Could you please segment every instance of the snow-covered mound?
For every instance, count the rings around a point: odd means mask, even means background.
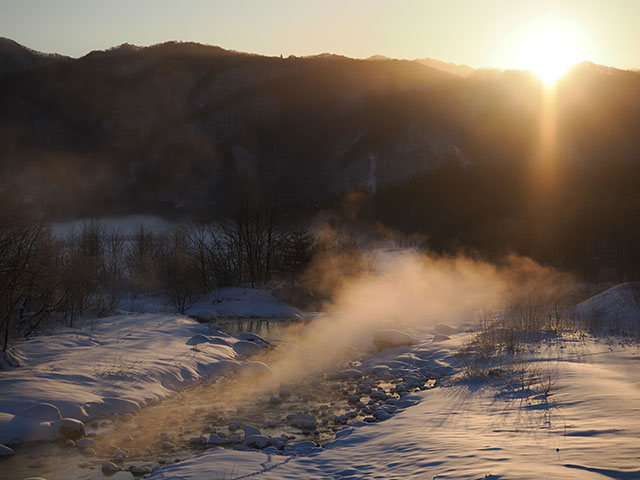
[[[386,348],[393,348],[403,346],[410,346],[413,342],[411,336],[404,332],[398,330],[388,329],[380,329],[375,332],[373,338],[373,342],[377,349],[380,351]]]
[[[21,366],[4,371],[0,376],[0,444],[10,444],[25,440],[44,440],[73,435],[74,423],[105,415],[137,411],[140,407],[169,395],[171,391],[185,386],[199,378],[241,367],[241,359],[261,348],[260,344],[238,339],[192,319],[173,315],[144,314],[140,315],[122,315],[95,320],[95,327],[90,331],[65,329],[53,335],[38,336],[17,346]],[[257,369],[250,365],[247,369]]]
[[[573,308],[570,313],[579,318],[587,321],[587,325],[591,326],[593,330],[603,333],[623,333],[636,332],[640,323],[640,282],[626,282],[610,288],[580,303]]]

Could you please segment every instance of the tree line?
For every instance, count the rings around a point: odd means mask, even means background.
[[[163,294],[178,312],[184,313],[194,301],[217,288],[234,285],[262,286],[273,279],[289,277],[302,271],[311,258],[312,238],[306,223],[293,215],[280,203],[246,198],[236,202],[218,222],[210,224],[177,224],[160,234],[142,225],[135,232],[127,234],[117,228],[108,228],[97,221],[88,221],[78,228],[71,228],[63,235],[54,234],[50,224],[32,219],[24,210],[4,202],[6,208],[0,209],[0,327],[2,334],[2,351],[6,351],[13,338],[30,334],[54,321],[75,327],[82,318],[106,315],[116,311],[124,294]]]

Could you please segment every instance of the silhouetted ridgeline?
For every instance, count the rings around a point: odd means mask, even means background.
[[[436,69],[437,61],[359,60],[331,55],[300,58],[261,57],[190,43],[169,43],[143,48],[127,45],[75,59],[37,54],[8,40],[0,40],[0,187],[3,195],[20,199],[49,218],[122,213],[154,213],[215,218],[239,190],[255,189],[312,211],[331,206],[348,191],[365,191],[369,196],[361,214],[404,231],[426,233],[431,247],[442,250],[468,246],[495,255],[514,250],[544,261],[593,274],[611,271],[638,275],[640,261],[635,250],[640,234],[640,74],[587,64],[577,65],[559,85],[557,93],[557,134],[550,172],[541,172],[541,121],[545,114],[540,83],[526,73],[512,71]]]

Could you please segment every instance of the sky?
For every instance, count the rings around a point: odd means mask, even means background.
[[[270,55],[308,55],[329,52],[363,59],[374,54],[411,59],[429,57],[474,67],[523,68],[540,42],[553,38],[555,43],[547,48],[562,43],[563,58],[575,62],[584,60],[620,68],[640,68],[640,29],[636,26],[640,15],[640,0],[433,0],[227,0],[154,0],[0,0],[0,34],[36,50],[79,57],[93,50],[109,48],[124,43],[150,45],[170,40],[193,41],[235,50]]]

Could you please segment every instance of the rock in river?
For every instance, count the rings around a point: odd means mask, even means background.
[[[56,422],[57,428],[60,435],[65,438],[76,440],[84,436],[85,434],[85,428],[83,422],[76,419],[68,418],[62,418]]]
[[[390,329],[381,329],[374,332],[373,342],[378,351],[388,348],[394,348],[402,346],[409,346],[413,344],[412,337],[402,331]]]

